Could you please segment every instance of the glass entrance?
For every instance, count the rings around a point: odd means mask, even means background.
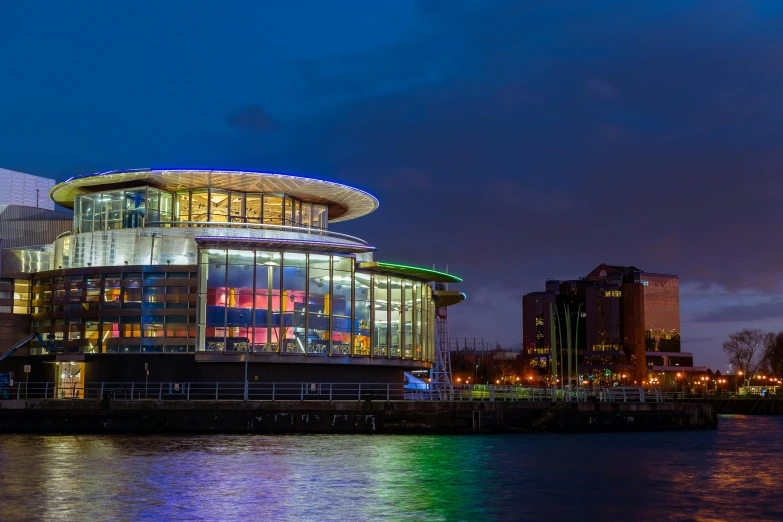
[[[84,362],[60,362],[56,364],[56,388],[55,397],[60,398],[84,398]]]

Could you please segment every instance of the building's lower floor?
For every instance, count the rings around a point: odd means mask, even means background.
[[[0,364],[0,372],[12,372],[15,382],[49,383],[58,389],[76,390],[102,383],[244,383],[246,370],[248,382],[255,383],[364,383],[401,385],[404,381],[403,373],[423,366],[409,367],[396,362],[367,358],[324,358],[322,363],[313,363],[311,356],[251,355],[245,364],[244,354],[205,354],[184,353],[177,354],[94,354],[32,356],[16,355],[8,358]]]

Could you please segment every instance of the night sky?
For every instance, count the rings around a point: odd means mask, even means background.
[[[382,204],[374,214],[333,228],[362,237],[379,247],[376,259],[448,268],[464,278],[469,301],[450,310],[451,337],[480,337],[506,345],[521,341],[521,294],[543,289],[545,279],[581,277],[601,262],[635,265],[647,271],[680,275],[683,350],[695,352],[697,362],[726,372],[720,346],[728,333],[744,327],[783,330],[781,221],[783,184],[783,1],[576,1],[572,2],[360,0],[308,1],[65,1],[0,2],[0,166],[57,179],[102,170],[150,167],[243,168],[318,177],[358,186],[376,195]]]

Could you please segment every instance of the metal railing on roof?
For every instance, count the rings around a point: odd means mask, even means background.
[[[144,227],[167,228],[224,228],[258,230],[264,230],[305,234],[346,240],[352,242],[365,246],[369,246],[369,243],[357,237],[325,229],[297,226],[258,223],[236,222],[192,221],[147,221]]]

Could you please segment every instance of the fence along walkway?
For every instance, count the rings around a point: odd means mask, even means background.
[[[168,382],[149,383],[141,382],[107,382],[87,383],[77,386],[59,386],[50,382],[16,382],[12,387],[0,388],[0,399],[88,399],[145,400],[245,400],[263,401],[306,400],[387,400],[480,401],[501,402],[505,401],[598,402],[661,402],[674,399],[673,394],[656,388],[632,387],[581,388],[577,390],[558,389],[554,388],[487,385],[462,385],[447,389],[410,389],[401,384],[377,383],[276,383],[264,383],[252,382],[246,384],[241,382],[200,382],[196,383]]]

